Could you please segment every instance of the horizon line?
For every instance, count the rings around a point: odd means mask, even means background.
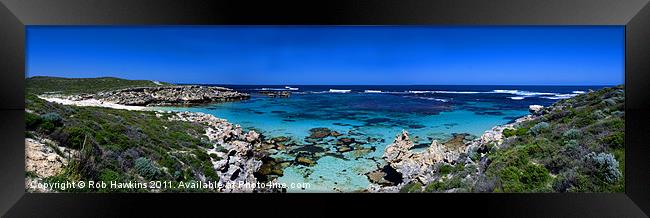
[[[224,84],[216,83],[173,83],[171,84],[188,85],[231,85],[254,86],[613,86],[626,85],[624,84],[578,84],[580,85],[572,84],[560,84],[562,85],[554,84],[232,84],[222,83]],[[159,82],[165,82],[164,80]]]
[[[253,86],[266,86],[264,85],[273,86],[443,86],[447,85],[454,86],[614,86],[625,85],[625,83],[617,84],[292,84],[288,83],[276,84],[243,84],[221,83],[206,83],[188,82],[190,83],[182,82],[173,82],[160,80],[148,79],[131,79],[114,76],[86,77],[72,77],[54,76],[40,75],[28,76],[26,75],[25,79],[37,77],[64,78],[62,79],[87,79],[110,78],[114,78],[128,80],[142,80],[162,82],[181,85],[230,85]]]

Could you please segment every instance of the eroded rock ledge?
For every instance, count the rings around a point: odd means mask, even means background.
[[[214,145],[212,149],[207,150],[216,171],[220,178],[219,182],[222,188],[219,192],[274,192],[283,191],[272,188],[261,188],[257,186],[258,180],[255,175],[260,169],[263,164],[263,159],[267,158],[266,153],[258,152],[256,148],[260,147],[263,136],[254,131],[250,131],[246,132],[239,126],[209,114],[186,112],[178,112],[169,120],[176,120],[201,123],[207,126],[205,134]]]
[[[464,164],[477,166],[481,163],[476,163],[467,157],[473,153],[477,153],[482,158],[486,154],[489,147],[493,146],[497,148],[504,142],[505,138],[502,133],[504,129],[512,129],[519,123],[535,119],[539,116],[534,114],[522,117],[517,119],[512,123],[496,126],[491,129],[486,131],[481,137],[468,140],[468,134],[455,134],[450,140],[443,143],[433,140],[431,144],[425,151],[417,152],[412,150],[414,143],[410,138],[408,132],[405,130],[398,134],[393,142],[387,146],[382,157],[386,161],[386,165],[381,169],[368,173],[367,176],[372,183],[368,189],[371,192],[398,192],[405,184],[414,183],[427,184],[440,179],[438,166],[443,164],[450,165],[454,165],[462,162]],[[476,175],[467,175],[470,177],[477,177],[479,172],[477,170]]]
[[[80,100],[95,99],[116,104],[134,106],[155,106],[178,105],[185,105],[202,104],[214,102],[242,100],[250,98],[250,94],[238,92],[228,88],[207,86],[189,85],[181,85],[177,86],[145,87],[129,88],[92,94],[87,94],[72,96],[70,100]]]

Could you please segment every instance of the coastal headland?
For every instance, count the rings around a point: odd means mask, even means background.
[[[36,77],[27,79],[26,110],[27,184],[38,182],[93,180],[102,181],[140,181],[165,180],[177,183],[194,181],[219,183],[218,189],[191,189],[200,192],[284,192],[283,188],[261,188],[253,186],[229,186],[225,184],[256,184],[262,182],[276,182],[288,166],[297,165],[308,167],[318,164],[318,158],[354,152],[361,156],[374,151],[374,147],[368,148],[360,145],[377,139],[370,137],[359,137],[316,126],[310,130],[308,139],[313,144],[297,144],[284,136],[267,136],[255,130],[244,130],[241,126],[209,114],[193,112],[177,112],[157,110],[158,106],[187,106],[246,100],[251,95],[223,87],[190,85],[179,85],[145,80],[139,81],[110,78],[71,79],[67,78]],[[365,174],[370,184],[364,192],[617,192],[623,190],[624,174],[624,88],[620,86],[596,90],[558,101],[550,106],[530,105],[530,114],[487,130],[480,136],[458,133],[448,140],[440,142],[434,140],[422,151],[414,151],[415,144],[407,129],[397,133],[393,142],[387,142],[381,160],[377,160],[377,170]],[[60,190],[39,188],[28,191],[43,192],[61,191],[108,192],[120,191],[135,192],[141,189]],[[335,141],[336,150],[328,151],[318,146],[327,138]],[[174,188],[144,189],[153,192],[186,192],[191,190]],[[280,150],[296,155],[292,160],[274,158]]]

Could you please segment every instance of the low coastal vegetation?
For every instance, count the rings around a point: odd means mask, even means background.
[[[148,110],[125,110],[101,107],[66,105],[47,101],[38,96],[45,94],[85,95],[133,87],[179,87],[164,83],[145,81],[136,81],[113,78],[75,79],[44,77],[27,78],[28,85],[25,102],[26,142],[28,148],[35,148],[27,154],[28,168],[26,174],[26,182],[35,182],[95,181],[108,183],[125,183],[131,181],[145,183],[152,181],[171,181],[173,185],[156,189],[136,187],[130,188],[72,189],[36,190],[32,191],[127,192],[160,191],[164,192],[191,191],[204,192],[223,191],[223,189],[207,188],[177,189],[168,187],[178,187],[176,183],[211,182],[223,182],[219,175],[228,175],[228,180],[249,182],[256,180],[252,176],[243,178],[258,169],[253,166],[263,163],[252,158],[246,159],[255,138],[243,133],[241,129],[225,121],[209,116],[198,115],[179,117],[179,114]],[[222,135],[209,134],[205,131],[217,125],[222,125],[221,131],[229,137],[226,141]],[[231,144],[240,146],[236,149],[222,147]],[[250,142],[242,141],[244,137],[252,138]],[[221,168],[215,167],[215,163],[221,163]]]
[[[214,181],[220,181],[205,150],[212,145],[204,135],[203,126],[195,123],[169,120],[165,117],[158,117],[154,111],[132,111],[94,107],[81,107],[62,105],[45,101],[28,92],[26,99],[26,109],[29,111],[25,113],[27,138],[50,139],[56,144],[80,152],[79,158],[70,158],[71,163],[66,166],[59,175],[43,178],[44,181],[68,181],[89,180],[110,182],[115,181],[148,181],[155,180],[184,181],[197,181],[201,178],[208,178]],[[115,189],[109,191],[143,191],[140,189]],[[71,191],[88,191],[77,189],[67,189]]]
[[[27,93],[37,94],[50,93],[56,93],[68,95],[77,94],[91,94],[100,92],[127,88],[142,87],[149,87],[166,86],[171,84],[163,82],[156,82],[148,80],[129,80],[112,77],[88,78],[66,78],[58,77],[36,76],[26,79],[26,89]]]
[[[241,129],[217,118],[185,113],[166,113],[144,110],[133,111],[108,108],[65,105],[47,101],[38,96],[44,94],[85,95],[137,87],[173,86],[173,84],[113,78],[75,79],[44,77],[27,78],[27,92],[25,98],[26,143],[33,143],[26,146],[49,154],[44,157],[26,157],[40,160],[63,159],[55,164],[45,162],[30,169],[60,166],[60,169],[46,172],[35,170],[26,172],[26,179],[46,182],[91,180],[109,182],[139,181],[144,182],[158,180],[176,183],[202,181],[268,181],[283,174],[283,167],[292,164],[308,167],[313,166],[321,156],[341,156],[345,152],[363,155],[375,151],[375,147],[362,147],[366,143],[379,140],[374,138],[356,139],[350,135],[323,128],[313,128],[306,139],[307,145],[297,145],[289,138],[282,136],[267,139],[253,131],[245,133]],[[624,88],[619,86],[589,92],[558,101],[549,107],[531,109],[531,115],[518,119],[513,123],[493,128],[480,137],[455,133],[452,138],[442,143],[434,141],[422,152],[412,151],[415,145],[405,130],[385,149],[384,160],[388,163],[365,175],[375,186],[368,188],[370,192],[382,191],[411,193],[416,192],[623,192],[625,183],[624,112]],[[58,189],[53,191],[143,192],[152,189],[103,189]],[[283,161],[264,155],[278,150],[287,150],[295,156],[295,160]],[[210,192],[214,189],[181,189],[162,188],[155,191],[170,192],[187,191]],[[336,151],[326,151],[316,145],[329,141],[336,144]]]
[[[400,187],[400,192],[624,192],[625,175],[624,120],[624,87],[618,86],[593,91],[570,98],[561,100],[548,107],[534,112],[531,118],[510,125],[502,130],[502,138],[470,144],[466,153],[461,153],[459,158],[454,161],[437,163],[431,181],[414,180]]]

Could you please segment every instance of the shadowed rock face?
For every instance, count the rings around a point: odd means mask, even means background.
[[[187,86],[174,86],[152,87],[146,87],[130,88],[112,91],[98,93],[87,97],[118,104],[137,106],[153,106],[176,105],[181,105],[202,104],[223,101],[230,101],[241,100],[250,98],[250,94],[242,93],[227,88],[189,85]]]
[[[409,137],[408,133],[404,130],[400,135],[399,133],[394,141],[386,147],[383,158],[389,165],[392,168],[401,175],[405,184],[412,181],[417,181],[427,183],[433,179],[434,165],[437,163],[446,162],[444,163],[454,164],[462,152],[460,148],[452,149],[434,140],[428,148],[422,152],[414,152],[410,150],[414,145],[413,141]]]

